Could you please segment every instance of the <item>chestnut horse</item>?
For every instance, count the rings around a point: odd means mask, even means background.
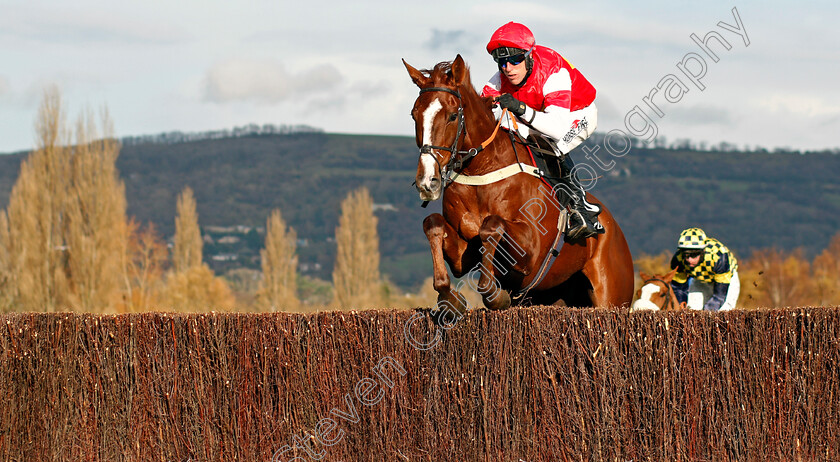
[[[442,197],[442,214],[434,213],[424,220],[423,227],[431,247],[434,271],[433,283],[438,295],[438,309],[447,308],[462,313],[467,309],[465,298],[451,285],[446,263],[455,277],[478,275],[477,289],[488,309],[505,309],[514,304],[564,304],[570,306],[629,307],[633,294],[634,275],[631,255],[623,233],[607,208],[590,194],[586,200],[601,205],[600,221],[606,230],[604,234],[563,244],[562,234],[567,210],[559,204],[552,190],[542,180],[526,150],[507,130],[500,131],[492,110],[492,99],[480,97],[471,83],[469,69],[459,54],[454,61],[438,63],[432,70],[418,70],[403,61],[412,80],[421,89],[411,113],[415,123],[416,143],[421,148],[415,184],[422,201],[433,201]]]
[[[676,295],[671,285],[671,282],[678,269],[674,269],[665,275],[649,275],[640,271],[640,277],[642,281],[642,285],[636,295],[637,300],[633,304],[631,308],[631,312],[645,310],[663,311],[680,310],[685,309],[685,305],[678,302]]]

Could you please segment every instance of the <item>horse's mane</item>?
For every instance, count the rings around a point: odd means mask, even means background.
[[[437,64],[431,69],[426,69],[420,70],[430,78],[435,86],[447,85],[457,88],[462,96],[465,106],[470,106],[482,109],[475,112],[478,115],[483,115],[490,123],[495,123],[494,117],[492,111],[492,98],[482,98],[477,92],[471,81],[471,77],[469,67],[465,65],[465,85],[460,85],[455,81],[452,71],[452,65],[453,61],[445,61]]]

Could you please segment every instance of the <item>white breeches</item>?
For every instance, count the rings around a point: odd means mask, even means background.
[[[691,279],[689,286],[687,301],[688,308],[695,310],[702,310],[713,294],[714,283],[707,283],[699,281],[696,279]],[[735,308],[740,291],[740,282],[736,269],[733,273],[725,300],[721,306],[720,311],[730,310]]]

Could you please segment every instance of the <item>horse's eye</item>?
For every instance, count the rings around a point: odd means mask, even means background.
[[[457,113],[453,113],[449,115],[448,120],[451,122],[456,120],[457,118]]]

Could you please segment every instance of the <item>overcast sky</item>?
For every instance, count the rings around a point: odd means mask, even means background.
[[[400,61],[402,57],[419,69],[462,55],[471,67],[474,86],[480,88],[496,69],[484,48],[493,30],[508,21],[524,22],[535,32],[537,43],[557,49],[598,88],[599,132],[625,127],[624,116],[638,104],[656,125],[659,137],[772,148],[819,149],[840,147],[840,27],[840,1],[776,1],[698,2],[654,0],[590,2],[536,1],[526,2],[450,1],[266,1],[230,2],[182,0],[106,1],[81,0],[54,2],[0,0],[0,153],[29,149],[34,145],[34,119],[45,86],[58,85],[71,120],[85,108],[108,107],[118,136],[221,129],[250,124],[306,124],[333,133],[414,135],[409,111],[417,93]],[[664,115],[660,117],[642,100],[671,73],[689,89],[676,103],[665,101],[661,92],[651,99]],[[701,38],[716,30],[732,49],[713,39],[709,43],[717,63],[689,37],[693,33]],[[706,74],[695,85],[676,66],[688,56],[687,71]],[[717,24],[739,26],[732,9],[736,8],[746,37]]]

